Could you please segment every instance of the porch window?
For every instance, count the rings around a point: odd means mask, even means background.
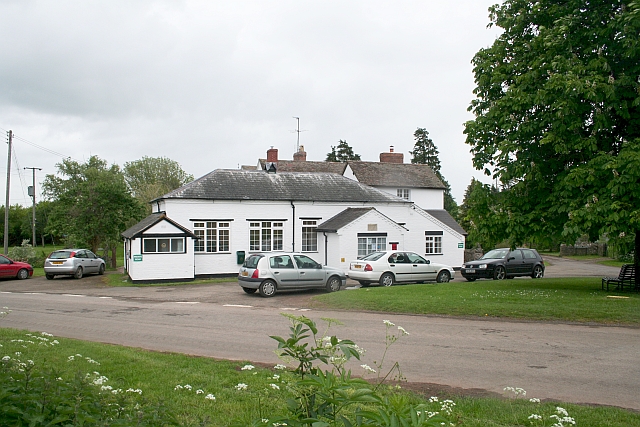
[[[302,252],[317,252],[317,220],[303,220],[302,235]]]
[[[164,237],[162,238],[143,238],[143,253],[185,253],[185,237],[173,238]]]
[[[384,251],[386,248],[386,236],[358,236],[358,258],[363,257],[373,252],[380,251]]]
[[[259,251],[266,252],[283,250],[283,222],[263,221],[258,222],[250,222],[250,235],[249,250],[255,252]]]
[[[229,252],[230,238],[230,222],[208,221],[202,222],[194,222],[194,233],[199,239],[195,241],[194,246],[195,252],[217,253],[220,252]]]

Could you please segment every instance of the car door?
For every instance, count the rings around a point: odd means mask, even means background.
[[[432,281],[436,279],[436,273],[435,268],[431,266],[429,261],[417,254],[410,252],[405,253],[405,254],[412,267],[411,271],[412,271],[411,279],[414,281]]]
[[[507,258],[506,271],[508,275],[521,275],[523,270],[523,259],[522,252],[518,249],[510,252]]]
[[[324,286],[325,273],[323,268],[322,270],[322,265],[305,255],[293,255],[297,268],[298,266],[299,284],[301,285],[313,287],[318,286]]]
[[[294,265],[289,255],[278,255],[269,257],[269,266],[272,273],[278,284],[278,286],[284,288],[297,286],[299,282],[299,274],[298,270]]]
[[[522,274],[528,275],[532,274],[534,265],[537,261],[537,257],[533,250],[527,249],[522,249],[523,257]]]
[[[9,277],[13,275],[14,275],[11,260],[5,257],[0,255],[0,277]]]
[[[389,267],[390,271],[394,274],[396,282],[405,282],[412,281],[413,274],[412,269],[412,265],[404,252],[398,252],[396,253],[392,253],[388,258]]]
[[[93,273],[97,273],[99,271],[99,267],[101,263],[101,259],[91,251],[87,250],[88,251],[85,251],[88,269],[90,269],[86,271]]]

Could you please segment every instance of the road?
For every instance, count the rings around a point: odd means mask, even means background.
[[[528,391],[527,396],[571,402],[610,405],[640,410],[640,365],[637,360],[640,347],[640,329],[632,328],[554,323],[498,321],[489,319],[466,319],[426,316],[412,316],[309,309],[309,298],[314,292],[284,293],[269,299],[244,294],[236,284],[188,285],[179,287],[113,288],[102,286],[100,278],[90,277],[78,281],[70,279],[13,281],[0,281],[0,306],[8,306],[13,312],[0,322],[0,326],[50,332],[55,335],[162,351],[171,351],[203,356],[274,364],[279,362],[274,353],[275,343],[268,335],[287,335],[288,323],[280,313],[305,314],[322,324],[321,317],[340,319],[345,324],[331,330],[341,338],[349,338],[367,350],[362,362],[374,367],[373,360],[379,360],[384,350],[385,318],[403,327],[410,333],[392,346],[387,357],[389,361],[398,361],[409,382],[438,384],[463,389],[483,390],[500,394],[505,386],[521,387]],[[352,365],[354,372],[362,372],[356,363]]]

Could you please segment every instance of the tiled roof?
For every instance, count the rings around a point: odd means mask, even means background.
[[[445,189],[445,187],[430,167],[422,164],[377,162],[349,161],[348,164],[359,182],[372,186],[395,187],[429,188],[434,189]]]
[[[443,223],[455,231],[461,234],[466,236],[468,234],[446,210],[427,210],[423,210],[439,221]]]
[[[317,231],[322,232],[336,232],[343,227],[348,224],[354,221],[364,215],[370,211],[375,209],[371,207],[366,208],[348,208],[329,219],[323,223],[317,226]]]
[[[359,202],[410,203],[397,197],[334,173],[288,172],[268,173],[264,171],[251,171],[218,169],[184,186],[156,199],[250,200],[310,201],[327,202]]]
[[[123,237],[130,239],[137,237],[145,231],[154,225],[164,220],[170,223],[180,229],[187,234],[195,238],[196,236],[189,230],[178,224],[167,217],[165,212],[159,212],[151,214],[133,226],[121,233]]]
[[[347,164],[342,162],[305,161],[278,160],[277,165],[277,172],[312,172],[316,173],[321,172],[343,174]],[[261,169],[265,169],[266,159],[259,159]]]

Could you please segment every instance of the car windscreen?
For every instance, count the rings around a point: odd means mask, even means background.
[[[385,252],[373,252],[359,259],[362,259],[360,260],[372,261],[376,261],[382,257],[384,254],[385,256]]]
[[[510,250],[504,249],[495,249],[488,252],[480,258],[483,259],[501,259],[505,257],[509,251]]]
[[[50,254],[49,259],[66,259],[71,257],[72,251],[57,251]]]
[[[260,255],[252,255],[247,258],[243,264],[243,267],[256,269],[255,268],[257,267],[259,260],[264,256]]]

